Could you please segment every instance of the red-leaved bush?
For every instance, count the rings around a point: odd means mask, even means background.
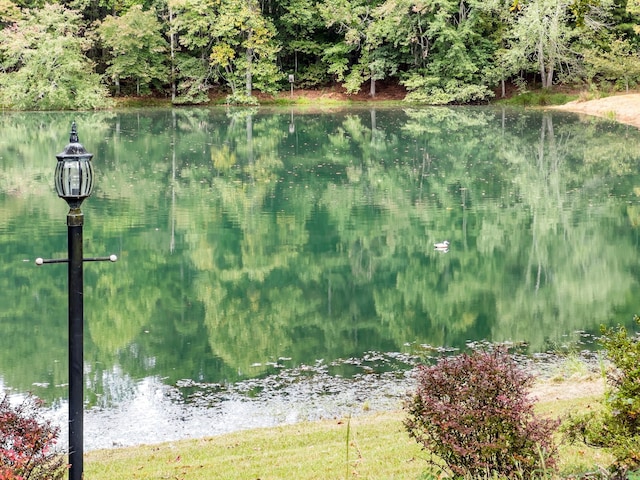
[[[20,404],[15,406],[11,405],[8,396],[4,395],[0,402],[0,480],[61,480],[67,470],[66,457],[53,450],[60,430],[47,421],[41,419],[39,413],[41,401],[32,397],[28,397]]]
[[[404,404],[408,415],[404,423],[410,435],[432,454],[431,464],[446,473],[472,478],[489,478],[496,474],[501,476],[527,478],[536,471],[554,469],[557,452],[551,436],[558,424],[554,421],[537,418],[533,410],[534,404],[527,394],[534,377],[521,370],[503,348],[488,352],[476,351],[442,359],[435,365],[419,367],[417,373],[417,392]]]

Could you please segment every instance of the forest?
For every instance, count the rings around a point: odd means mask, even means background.
[[[374,98],[378,82],[400,84],[406,91],[406,101],[435,105],[485,102],[514,86],[522,91],[533,86],[545,88],[566,84],[588,89],[624,90],[634,87],[640,78],[640,0],[60,0],[0,0],[0,105],[12,110],[99,109],[109,107],[114,97],[147,95],[170,99],[173,104],[208,104],[212,90],[226,94],[227,104],[256,104],[256,93],[270,94],[291,88],[316,89],[338,84],[350,94],[365,90]]]

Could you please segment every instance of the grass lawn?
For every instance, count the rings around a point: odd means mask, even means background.
[[[203,439],[181,441],[129,448],[92,451],[85,455],[85,478],[92,480],[145,479],[234,480],[308,480],[353,479],[389,480],[393,479],[426,480],[427,456],[415,441],[409,438],[402,424],[404,412],[392,412],[364,414],[356,417],[290,425],[273,428],[257,429]],[[560,445],[560,478],[596,470],[609,465],[612,459],[606,451],[592,449],[582,446]],[[598,395],[564,400],[550,399],[540,401],[537,408],[540,414],[556,417],[597,407]]]

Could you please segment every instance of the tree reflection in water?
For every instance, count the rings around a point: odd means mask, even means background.
[[[324,361],[335,379],[383,368],[374,364],[354,370],[347,359],[361,359],[369,352],[412,352],[417,344],[462,348],[467,340],[526,341],[531,352],[582,339],[580,332],[595,332],[600,323],[630,323],[636,304],[640,177],[638,173],[640,134],[633,128],[599,120],[581,122],[575,115],[491,108],[439,108],[330,111],[188,109],[127,112],[8,114],[1,117],[0,184],[3,312],[0,323],[0,376],[5,387],[56,401],[66,397],[66,286],[62,269],[36,270],[27,258],[65,256],[64,206],[56,202],[51,182],[55,158],[73,118],[83,130],[83,144],[95,154],[96,193],[85,209],[85,254],[114,252],[122,259],[115,269],[93,264],[85,269],[87,405],[106,406],[128,401],[139,382],[154,378],[171,387],[183,383],[230,386]],[[446,238],[452,243],[446,255],[433,250],[433,244]]]

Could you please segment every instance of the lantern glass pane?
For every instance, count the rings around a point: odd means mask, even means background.
[[[66,158],[63,160],[59,160],[56,167],[55,180],[56,178],[56,190],[59,196],[63,198],[84,198],[91,195],[93,184],[93,175],[91,162],[86,158]]]

